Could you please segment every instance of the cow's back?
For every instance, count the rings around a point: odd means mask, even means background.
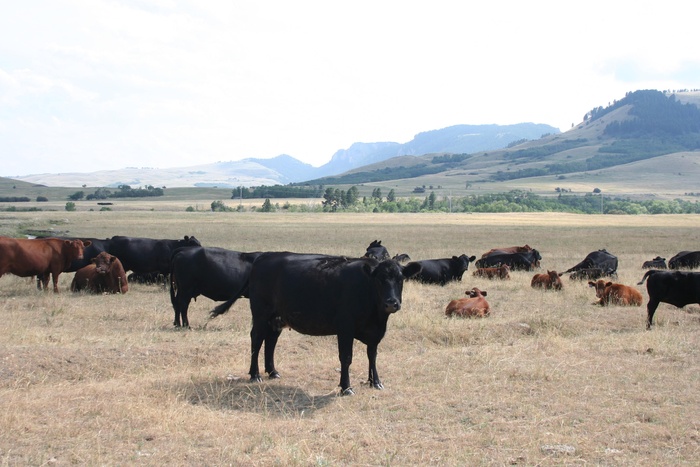
[[[279,319],[278,325],[290,327],[302,333],[312,335],[328,335],[337,334],[339,330],[355,321],[364,321],[372,311],[372,304],[370,300],[368,276],[361,271],[364,263],[377,261],[370,259],[350,259],[332,256],[281,252],[262,253],[255,262],[250,277],[250,305],[254,320]]]

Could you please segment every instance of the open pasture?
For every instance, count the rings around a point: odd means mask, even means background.
[[[379,346],[378,370],[386,389],[378,392],[364,384],[368,372],[364,345],[356,341],[350,376],[357,395],[338,398],[339,365],[335,337],[310,337],[286,330],[280,338],[275,356],[282,379],[248,383],[250,314],[247,299],[240,299],[228,313],[209,322],[207,313],[216,303],[201,296],[190,308],[191,330],[175,330],[168,292],[155,286],[132,285],[126,295],[92,296],[68,292],[73,273],[61,275],[61,294],[38,292],[31,280],[8,275],[0,278],[0,465],[696,465],[700,454],[700,310],[695,304],[680,310],[663,303],[657,311],[653,331],[645,331],[646,307],[594,307],[595,293],[585,282],[572,282],[565,276],[561,293],[531,289],[531,272],[513,271],[508,282],[472,277],[473,263],[461,281],[442,287],[406,282],[402,309],[390,318],[387,334]],[[700,219],[696,216],[581,216],[562,214],[385,215],[118,211],[3,213],[0,232],[14,236],[19,229],[53,230],[76,236],[107,237],[117,234],[161,238],[195,235],[204,245],[243,251],[283,250],[360,256],[371,241],[379,238],[392,254],[407,253],[413,260],[482,253],[494,247],[528,244],[542,252],[542,269],[566,270],[591,251],[605,248],[619,257],[618,281],[641,289],[646,304],[646,288],[636,285],[643,275],[641,263],[658,255],[669,258],[679,251],[700,249]],[[446,319],[445,306],[473,286],[487,291],[493,313],[485,319]]]

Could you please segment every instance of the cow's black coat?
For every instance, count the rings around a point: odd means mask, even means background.
[[[254,263],[249,282],[250,305],[253,318],[251,334],[251,362],[249,374],[252,380],[260,380],[258,357],[263,341],[265,345],[265,372],[274,378],[279,376],[274,364],[275,345],[283,328],[289,327],[309,336],[337,335],[341,369],[340,386],[343,394],[351,394],[349,368],[352,361],[353,340],[357,339],[366,344],[369,363],[369,382],[374,388],[383,389],[376,367],[377,348],[385,333],[389,316],[400,309],[404,279],[420,272],[420,264],[413,263],[403,266],[392,260],[378,261],[369,258],[349,259],[345,257],[283,252],[268,252],[260,255]],[[223,313],[236,301],[235,297],[211,310],[213,316]]]
[[[604,271],[605,275],[612,275],[616,273],[618,265],[618,258],[604,249],[602,249],[589,253],[581,262],[565,271],[564,273],[568,273],[579,270],[596,268]]]
[[[696,268],[700,266],[700,251],[681,251],[669,260],[668,265],[668,269],[691,269]]]
[[[467,270],[470,262],[472,262],[477,258],[474,256],[469,257],[465,254],[458,256],[453,256],[450,258],[432,259],[416,261],[421,267],[420,273],[414,275],[411,279],[426,283],[444,285],[449,282],[461,280],[463,275]]]
[[[109,253],[119,258],[125,271],[131,271],[138,274],[155,272],[167,277],[169,273],[171,256],[176,249],[191,246],[201,246],[200,242],[193,236],[186,236],[182,239],[178,240],[144,238],[139,237],[113,236],[110,241]]]
[[[527,252],[493,254],[478,260],[475,264],[476,268],[495,267],[502,265],[508,265],[511,270],[523,270],[530,271],[540,267],[541,256],[538,250],[532,249],[531,251]]]
[[[215,301],[222,301],[241,296],[248,297],[248,289],[244,286],[248,283],[253,262],[261,254],[257,252],[247,253],[212,247],[187,247],[175,251],[172,255],[170,273],[170,293],[171,301],[174,311],[174,326],[189,327],[188,316],[188,308],[191,301],[201,295]]]
[[[385,247],[381,245],[381,240],[373,240],[367,248],[364,257],[373,258],[379,261],[382,261],[390,258],[390,255],[388,251]]]
[[[667,265],[665,260],[666,259],[659,256],[658,256],[653,259],[648,261],[645,261],[642,266],[642,269],[667,269]]]
[[[642,285],[647,279],[647,288],[649,299],[647,306],[647,317],[646,328],[651,329],[654,314],[660,302],[668,303],[680,308],[689,304],[700,303],[700,273],[680,271],[672,271],[650,270],[647,271],[638,285]]]

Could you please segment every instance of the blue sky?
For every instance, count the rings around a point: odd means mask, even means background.
[[[87,172],[128,167],[177,167],[252,157],[269,158],[285,153],[317,167],[329,161],[333,153],[356,142],[410,141],[416,133],[458,124],[546,123],[566,131],[591,108],[607,104],[633,90],[700,88],[700,50],[697,46],[697,7],[686,1],[647,2],[477,1],[330,1],[48,0],[4,2],[0,21],[0,176],[46,173]]]

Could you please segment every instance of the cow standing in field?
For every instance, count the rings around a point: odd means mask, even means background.
[[[483,291],[477,288],[473,288],[464,292],[469,297],[450,301],[445,310],[445,315],[449,317],[485,317],[489,315],[491,311],[490,306],[484,297],[487,295],[487,291]]]
[[[102,252],[92,259],[90,264],[80,269],[75,274],[71,286],[71,291],[78,292],[84,290],[91,293],[125,294],[128,290],[127,278],[123,266],[118,258],[106,252]]]
[[[642,285],[646,279],[649,298],[647,305],[647,317],[646,326],[647,330],[651,329],[654,314],[660,302],[668,303],[677,307],[681,308],[689,304],[700,304],[700,273],[680,271],[672,271],[650,270],[647,271],[638,285]]]
[[[384,389],[376,369],[377,346],[385,335],[389,316],[401,309],[403,282],[420,271],[420,264],[413,263],[403,266],[392,260],[379,261],[369,258],[350,259],[345,257],[284,252],[268,252],[260,255],[254,263],[248,285],[253,323],[251,333],[251,363],[249,373],[252,381],[261,381],[258,363],[259,350],[265,343],[265,371],[272,378],[280,377],[274,365],[274,354],[277,341],[283,328],[289,327],[303,334],[318,336],[336,335],[341,369],[340,384],[341,394],[354,394],[350,384],[349,368],[352,362],[354,338],[366,344],[369,367],[368,381],[373,388]],[[242,288],[231,299],[211,310],[212,317],[226,312],[242,293]]]
[[[561,291],[563,287],[560,277],[559,273],[555,270],[549,271],[548,269],[547,273],[537,274],[534,275],[531,280],[531,287],[536,288],[541,288],[547,290],[552,290]]]
[[[151,273],[161,274],[164,278],[169,274],[171,257],[175,249],[193,246],[201,246],[200,242],[193,236],[186,236],[182,239],[178,240],[143,238],[139,237],[115,236],[110,239],[109,253],[119,258],[125,271],[131,271],[138,274]]]
[[[82,259],[84,248],[90,245],[90,241],[84,242],[78,239],[74,240],[67,240],[55,238],[20,239],[7,237],[0,237],[0,276],[9,273],[22,277],[41,276],[43,288],[48,291],[49,273],[52,279],[54,292],[58,293],[58,276],[67,269],[74,260]]]
[[[467,270],[470,262],[472,262],[476,259],[475,255],[470,257],[465,254],[458,256],[453,256],[450,258],[432,259],[416,261],[421,267],[420,272],[410,277],[410,279],[430,284],[438,284],[442,286],[446,285],[449,281],[461,281],[463,275]]]
[[[608,305],[629,306],[641,306],[643,299],[642,294],[635,288],[625,285],[602,280],[595,281],[597,282],[589,281],[588,283],[590,288],[595,288],[596,296],[599,300],[594,303],[604,306]]]
[[[510,273],[510,268],[507,264],[496,267],[479,268],[472,273],[476,277],[482,277],[490,279],[494,279],[494,278],[506,280],[510,278],[509,271]]]
[[[222,301],[232,299],[237,292],[244,297],[248,297],[247,285],[254,260],[259,256],[260,252],[250,253],[244,253],[213,247],[188,247],[175,251],[171,260],[170,279],[170,293],[171,301],[174,311],[174,326],[189,328],[188,313],[188,308],[191,301],[201,295],[215,301]]]

